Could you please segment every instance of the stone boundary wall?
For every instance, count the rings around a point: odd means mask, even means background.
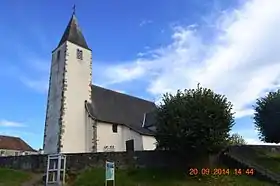
[[[137,151],[133,152],[116,152],[88,153],[66,154],[66,163],[67,171],[75,172],[83,170],[89,168],[104,168],[106,159],[108,161],[115,161],[117,169],[125,169],[138,167],[139,168],[177,168],[175,169],[181,168],[185,169],[194,168],[205,167],[212,164],[216,161],[216,155],[198,156],[187,152],[182,155],[178,155],[178,153],[169,151]],[[47,155],[28,155],[24,156],[20,156],[0,157],[0,167],[37,172],[45,172],[47,165]]]

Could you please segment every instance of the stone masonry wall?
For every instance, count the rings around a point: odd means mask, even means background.
[[[105,161],[113,161],[116,163],[116,167],[120,169],[125,169],[134,167],[159,168],[163,167],[170,168],[182,168],[187,169],[193,167],[204,167],[210,165],[215,155],[211,156],[204,157],[200,157],[193,155],[190,153],[186,153],[182,156],[179,156],[176,152],[158,151],[138,151],[134,152],[118,152],[96,153],[88,153],[66,154],[66,164],[67,170],[75,172],[83,170],[89,168],[103,168],[105,165]],[[8,168],[38,172],[45,172],[47,164],[47,155],[25,155],[27,156],[22,156],[0,157],[0,167],[4,167]]]

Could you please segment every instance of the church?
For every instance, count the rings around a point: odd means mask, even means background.
[[[156,141],[154,135],[154,111],[156,107],[155,103],[139,98],[111,90],[92,84],[92,52],[81,31],[74,11],[68,24],[58,45],[52,52],[52,58],[50,70],[49,86],[46,112],[43,149],[45,154],[60,153],[79,153],[92,152],[153,150],[156,148]]]

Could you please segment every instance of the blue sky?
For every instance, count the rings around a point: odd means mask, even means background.
[[[173,92],[179,89],[192,88],[199,82],[204,86],[226,95],[233,102],[236,113],[236,125],[233,132],[239,132],[249,143],[258,143],[257,134],[253,127],[252,114],[252,105],[257,97],[264,95],[268,90],[274,90],[279,87],[280,73],[280,55],[276,52],[280,44],[280,38],[278,31],[280,24],[280,8],[278,0],[265,1],[251,0],[245,1],[227,0],[180,0],[172,1],[168,0],[136,1],[125,0],[119,1],[82,1],[76,1],[76,12],[79,22],[87,41],[93,52],[93,83],[99,85],[154,101],[159,101],[161,93]],[[0,16],[0,45],[1,53],[0,84],[1,88],[0,95],[0,134],[20,136],[35,148],[39,149],[42,145],[51,52],[57,45],[70,18],[74,0],[48,1],[21,0],[1,2],[0,11],[4,16]]]

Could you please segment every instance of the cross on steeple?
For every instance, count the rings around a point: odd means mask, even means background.
[[[76,5],[74,3],[72,10],[73,8],[73,13],[71,14],[75,15],[76,11]]]

